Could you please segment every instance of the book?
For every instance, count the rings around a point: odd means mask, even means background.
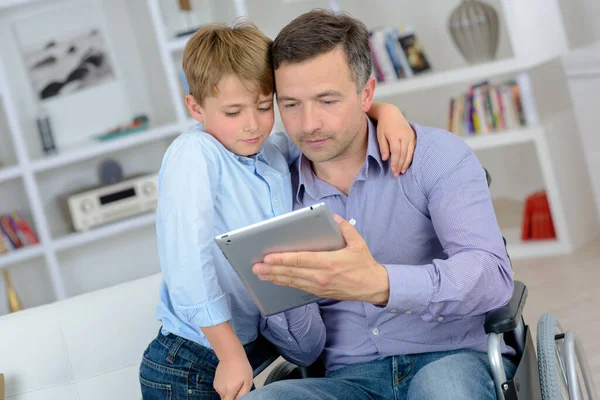
[[[525,126],[527,120],[523,108],[520,89],[517,83],[511,81],[500,84],[492,84],[487,81],[483,81],[468,87],[467,91],[458,97],[450,99],[450,110],[448,114],[449,121],[448,125],[451,131],[459,136],[476,135],[502,132],[507,130],[516,129]]]
[[[0,254],[3,254],[7,252],[11,249],[8,244],[8,240],[2,232],[0,232]]]
[[[11,244],[13,248],[20,248],[24,246],[23,242],[21,240],[18,235],[16,230],[16,226],[13,220],[8,216],[4,215],[0,217],[0,229]]]
[[[378,82],[387,83],[411,77],[416,74],[430,70],[431,66],[425,54],[421,44],[412,28],[405,29],[401,27],[379,27],[372,29],[369,33],[369,42],[373,68],[373,75]]]
[[[40,243],[38,238],[29,224],[22,216],[19,212],[12,212],[10,215],[17,227],[19,232],[20,232],[25,240],[23,240],[26,244],[31,245]]]
[[[427,71],[431,69],[430,63],[425,55],[423,48],[414,31],[410,28],[401,33],[398,39],[407,58],[409,66],[414,74],[418,74]]]
[[[13,212],[6,215],[0,215],[0,254],[4,253],[30,245],[38,244],[39,240],[32,227],[26,219],[18,212]]]

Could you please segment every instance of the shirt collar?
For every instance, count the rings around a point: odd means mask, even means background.
[[[244,156],[240,155],[230,152],[237,160],[243,164],[247,165],[251,165],[255,163],[257,161],[261,161],[266,162],[266,160],[264,156],[262,148],[261,149],[258,153],[248,156]]]
[[[314,199],[318,201],[325,197],[340,193],[336,188],[319,180],[315,177],[310,160],[303,155],[297,160],[296,165],[298,173],[298,186],[296,192],[296,202],[301,203],[302,194],[304,190]],[[382,176],[384,172],[384,163],[381,159],[379,144],[377,138],[376,127],[372,120],[365,115],[367,119],[368,137],[366,158],[365,163],[356,179],[366,179],[370,173],[378,176]]]

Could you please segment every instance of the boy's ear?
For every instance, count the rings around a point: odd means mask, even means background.
[[[370,77],[365,85],[362,90],[362,106],[364,112],[368,112],[371,107],[373,101],[376,84],[376,80],[374,77]]]
[[[189,94],[185,96],[185,100],[186,106],[192,118],[201,123],[203,123],[203,112],[201,107],[197,102],[194,97],[190,94]]]

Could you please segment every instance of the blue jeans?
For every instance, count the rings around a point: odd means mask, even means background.
[[[244,400],[260,399],[264,400],[277,399],[296,400],[327,400],[338,399],[349,400],[394,399],[423,400],[448,399],[496,399],[496,394],[487,358],[487,354],[469,350],[454,351],[390,357],[371,362],[348,366],[332,372],[326,377],[276,382],[258,389],[243,397]],[[504,364],[507,377],[513,377],[516,368],[513,363],[505,357]]]
[[[140,368],[139,378],[143,400],[176,400],[180,399],[199,400],[221,400],[219,396],[213,387],[214,376],[218,365],[218,358],[212,350],[188,340],[172,334],[164,335],[159,331],[158,336],[152,341],[144,352]]]

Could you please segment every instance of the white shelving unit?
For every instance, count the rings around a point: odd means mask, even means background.
[[[520,224],[503,223],[505,215],[497,213],[512,259],[562,254],[574,250],[599,233],[598,223],[586,217],[594,206],[560,57],[569,50],[557,0],[488,0],[501,14],[502,34],[498,60],[483,64],[467,65],[451,44],[443,22],[460,0],[433,0],[435,7],[408,0],[374,0],[368,4],[361,0],[328,1],[324,0],[194,0],[211,8],[207,13],[219,22],[230,22],[237,17],[246,15],[271,36],[295,16],[314,7],[327,7],[344,10],[361,18],[370,27],[412,22],[435,69],[420,76],[377,86],[376,97],[400,106],[410,118],[421,124],[445,127],[449,98],[460,94],[468,85],[485,79],[500,80],[517,78],[531,86],[535,101],[530,107],[538,121],[531,126],[513,131],[464,138],[487,168],[493,169],[492,196],[511,197],[522,202],[526,193],[539,189],[547,190],[558,239],[540,242],[520,242]],[[100,287],[110,280],[102,279],[107,268],[115,275],[138,257],[139,248],[131,249],[128,243],[141,243],[149,254],[156,251],[153,238],[154,214],[144,214],[82,233],[69,232],[57,214],[55,196],[93,174],[94,166],[103,158],[116,157],[129,169],[158,169],[161,154],[173,138],[193,123],[184,107],[178,75],[178,60],[189,38],[170,37],[164,9],[169,0],[87,0],[96,4],[104,12],[108,25],[115,18],[132,29],[121,32],[117,39],[136,49],[130,55],[125,47],[120,52],[136,62],[123,67],[123,78],[133,105],[141,98],[154,124],[148,131],[105,142],[83,141],[78,146],[61,149],[56,155],[44,156],[39,154],[37,138],[22,93],[28,89],[21,86],[12,54],[3,53],[0,35],[0,116],[4,112],[17,163],[0,168],[0,205],[5,194],[1,189],[15,181],[22,185],[26,199],[24,206],[40,239],[40,245],[28,247],[0,256],[0,268],[15,268],[42,258],[47,269],[54,300],[82,292],[77,287],[77,279],[64,274],[89,274],[88,280],[79,286],[86,288]],[[50,4],[43,0],[12,0],[0,4],[0,27],[6,17],[20,11]],[[27,306],[27,284],[16,281],[17,290]],[[158,271],[158,260],[135,274],[142,275]],[[120,247],[107,252],[115,255],[107,261],[105,257],[107,243]],[[519,220],[520,209],[514,208],[507,219]],[[81,259],[89,260],[89,265],[78,265]],[[135,66],[144,68],[136,76]]]
[[[22,173],[22,169],[18,166],[8,166],[10,167],[6,167],[0,168],[0,183],[9,180],[20,177]]]
[[[175,136],[186,127],[180,123],[172,123],[156,128],[150,129],[142,134],[127,136],[120,139],[103,142],[92,142],[77,148],[68,149],[56,155],[49,156],[36,160],[32,161],[32,168],[34,172],[39,172],[67,165],[113,152],[131,148],[155,141]]]

